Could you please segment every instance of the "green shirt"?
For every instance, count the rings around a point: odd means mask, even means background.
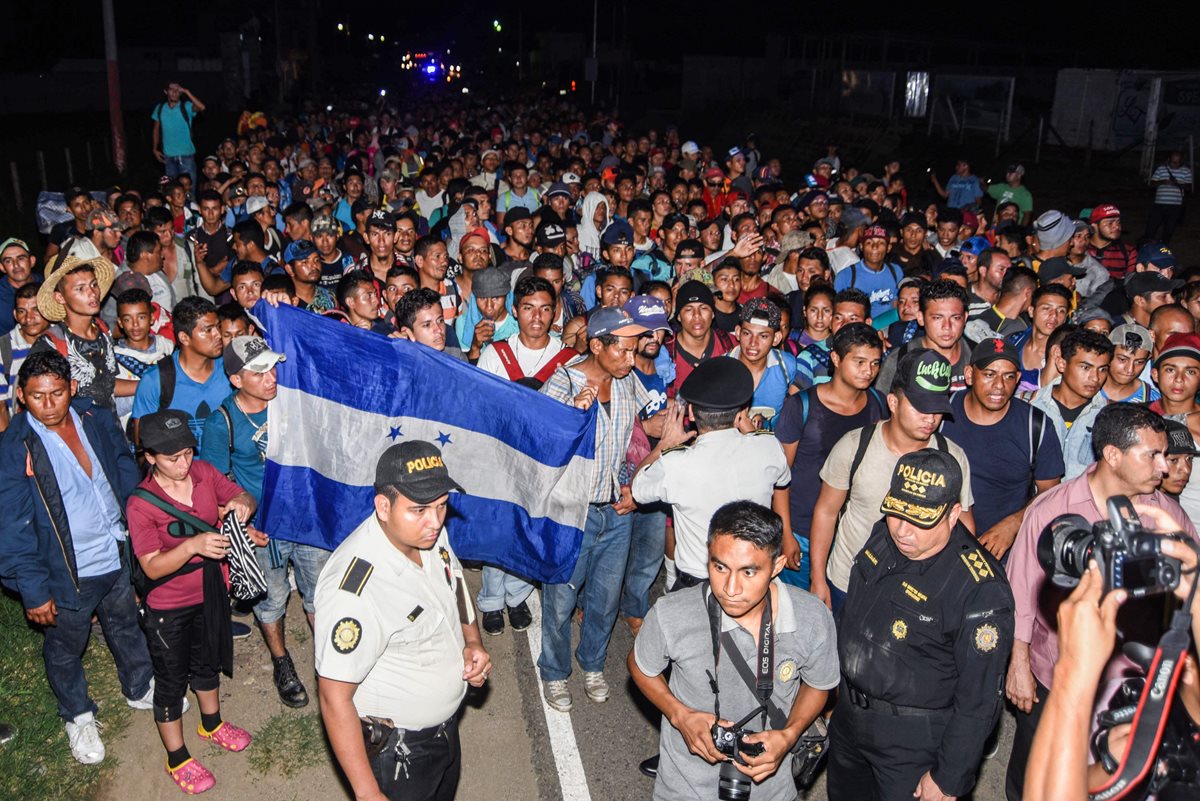
[[[998,204],[1009,201],[1016,203],[1021,214],[1031,214],[1033,209],[1032,195],[1024,185],[1013,187],[1005,183],[990,186],[987,191],[989,196],[995,200]]]

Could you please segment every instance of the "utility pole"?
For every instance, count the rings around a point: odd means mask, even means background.
[[[591,103],[594,107],[596,94],[596,87],[598,72],[597,48],[598,6],[598,0],[593,0],[593,29],[592,52],[589,68],[584,71],[588,73],[586,77],[591,81]]]
[[[117,48],[113,7],[113,0],[101,0],[104,33],[111,135],[113,151],[113,162],[118,172],[124,174],[126,167],[126,145],[123,125]]]

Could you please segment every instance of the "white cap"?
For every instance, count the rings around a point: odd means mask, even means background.
[[[253,196],[248,199],[245,204],[246,212],[250,215],[255,214],[269,206],[269,202],[266,197],[260,196]]]
[[[575,172],[565,172],[562,177],[562,182],[568,184],[578,184],[582,182],[580,178]]]
[[[681,147],[681,153],[687,155],[695,155],[699,153],[700,149],[696,142],[689,140],[684,143]]]

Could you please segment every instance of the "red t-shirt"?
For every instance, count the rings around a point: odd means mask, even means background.
[[[168,496],[151,473],[138,485],[179,509],[213,525],[213,530],[219,531],[218,508],[243,492],[242,488],[229,480],[207,462],[195,458],[189,473],[193,483],[192,506],[187,506]],[[127,505],[128,526],[134,552],[139,556],[158,551],[165,552],[183,544],[187,538],[173,537],[167,531],[169,524],[176,519],[141,498],[131,497]],[[203,600],[203,570],[196,570],[172,579],[151,591],[147,599],[149,606],[155,609],[176,609],[201,604]],[[228,584],[228,562],[223,562],[222,569]],[[190,562],[200,562],[203,557],[195,556]]]
[[[721,331],[714,326],[711,330],[711,337],[705,353],[698,359],[680,347],[674,338],[667,343],[668,353],[673,355],[676,371],[675,381],[668,388],[668,397],[675,397],[677,391],[692,371],[700,362],[710,358],[722,356],[732,349],[733,344],[729,335]]]

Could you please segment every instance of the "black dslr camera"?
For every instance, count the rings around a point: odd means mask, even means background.
[[[745,730],[745,725],[756,716],[765,712],[761,706],[747,715],[741,720],[729,727],[714,723],[710,730],[714,745],[722,754],[739,763],[745,764],[742,755],[757,756],[764,752],[765,746],[760,743],[750,743],[745,740],[746,735],[757,733]],[[718,797],[720,801],[745,801],[749,799],[752,787],[752,781],[737,769],[732,762],[725,762],[721,764],[718,789]]]
[[[1181,562],[1162,553],[1161,544],[1165,537],[1180,538],[1176,535],[1155,534],[1145,530],[1130,500],[1124,496],[1111,496],[1107,502],[1109,520],[1090,524],[1079,515],[1067,514],[1057,517],[1042,531],[1037,544],[1038,560],[1055,585],[1067,588],[1075,587],[1087,569],[1089,559],[1095,559],[1103,578],[1105,591],[1123,589],[1133,598],[1170,592],[1178,587],[1181,575]]]

